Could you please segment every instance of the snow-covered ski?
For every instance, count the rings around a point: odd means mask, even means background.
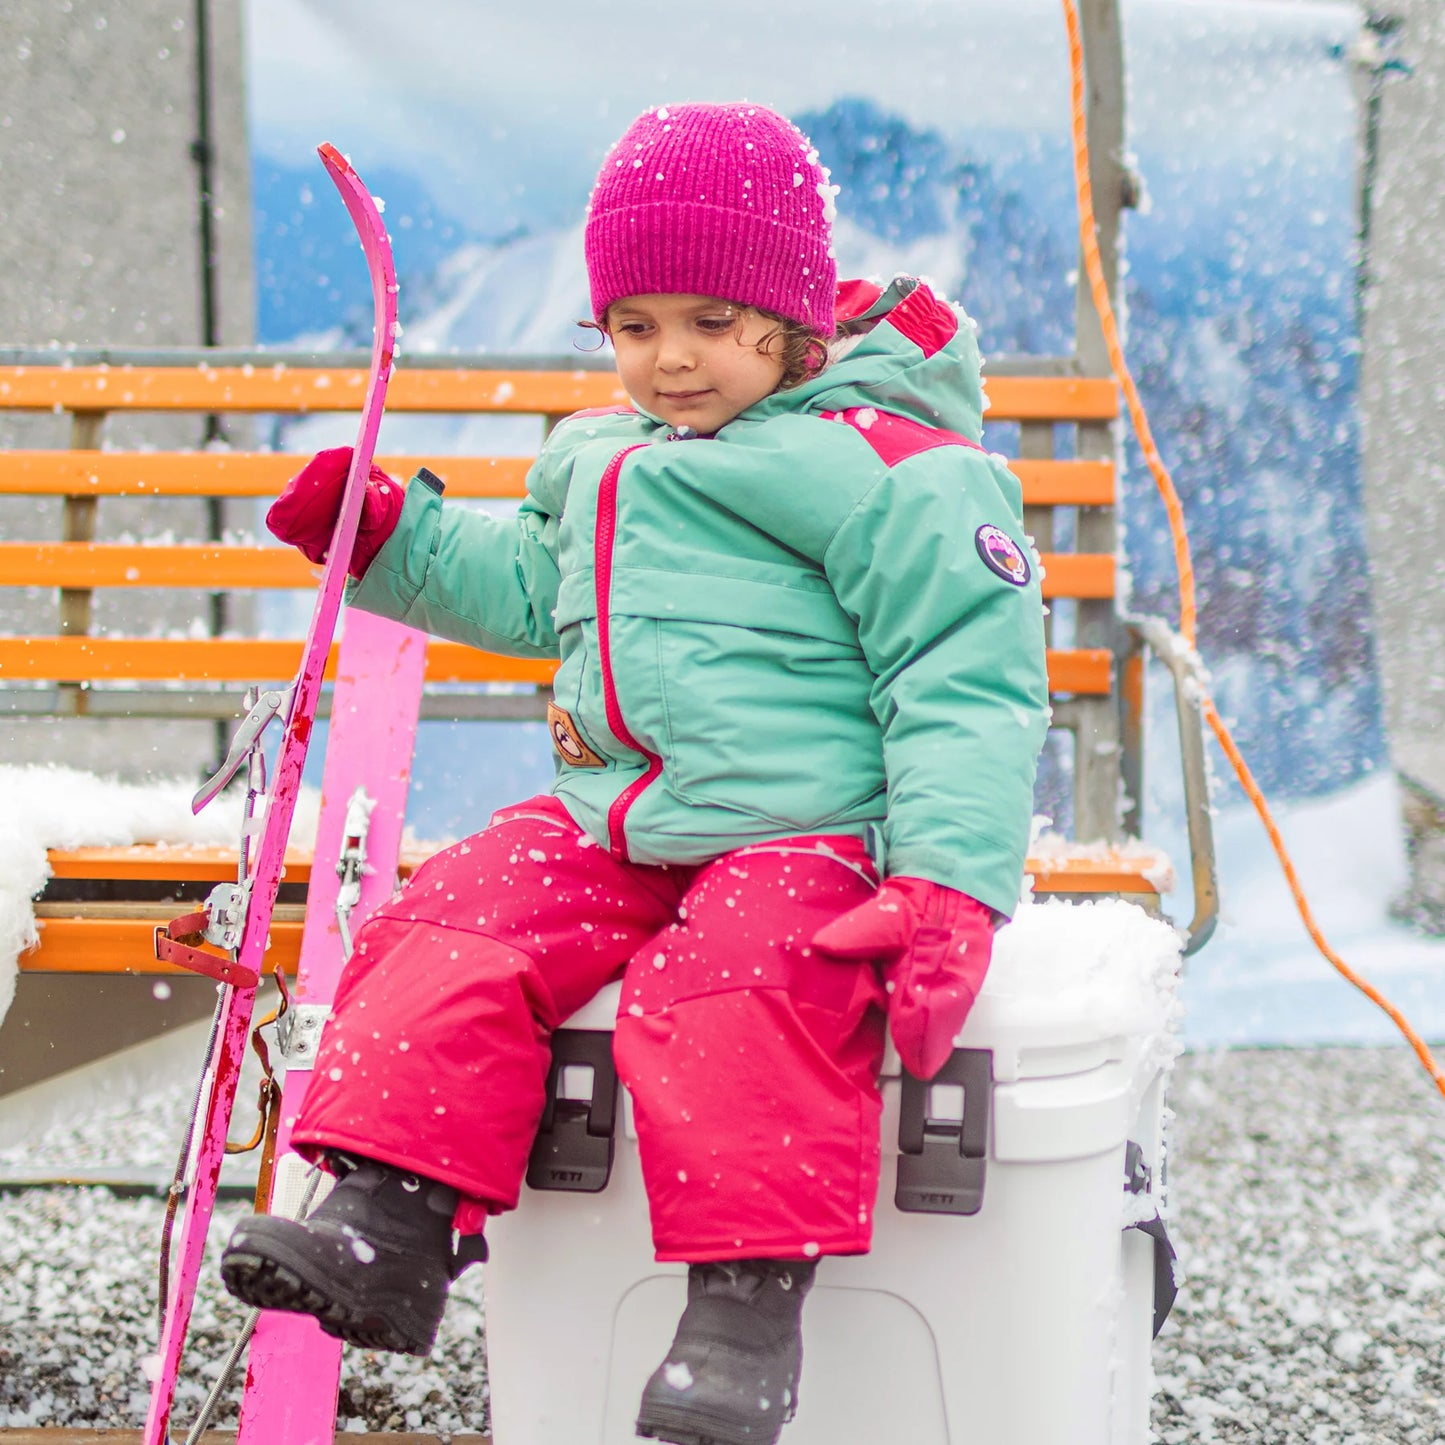
[[[240,881],[213,894],[206,937],[232,952],[234,961],[185,949],[222,967],[201,969],[221,979],[222,997],[196,1110],[201,1123],[195,1139],[178,1246],[177,1268],[173,1269],[143,1440],[144,1445],[166,1445],[177,1378],[223,1158],[228,1127],[283,864],[285,849],[330,647],[333,638],[392,367],[397,311],[397,286],[389,239],[376,203],[347,160],[329,144],[318,151],[356,227],[370,270],[374,308],[374,333],[369,384],[342,505],[321,578],[297,678],[288,690],[265,694],[254,707],[222,771],[196,795],[198,811],[247,763],[272,717],[282,717],[284,728],[272,783],[256,813],[259,830],[253,863],[247,856],[252,839],[243,837]],[[184,946],[171,954],[185,960]]]

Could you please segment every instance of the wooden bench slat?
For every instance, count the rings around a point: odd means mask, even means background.
[[[289,367],[281,363],[273,367],[0,367],[0,409],[141,410],[216,412],[347,411],[361,408],[368,378],[364,369]],[[582,408],[625,404],[626,397],[613,371],[498,371],[434,368],[408,370],[401,364],[388,385],[387,407],[394,412],[518,413],[565,414]],[[987,381],[987,416],[994,421],[1107,422],[1118,416],[1118,388],[1111,379],[1076,377],[993,377]]]
[[[360,410],[366,392],[367,372],[356,368],[324,369],[280,366],[270,367],[0,367],[0,409],[101,411],[286,412],[327,412]],[[431,368],[408,371],[398,368],[388,385],[387,408],[390,412],[531,414],[546,415],[625,403],[626,397],[613,371],[538,371],[482,372]]]
[[[218,882],[235,880],[237,868],[237,851],[233,847],[139,844],[49,849],[48,856],[52,877],[70,880],[103,879],[179,882]],[[282,883],[309,883],[313,859],[310,850],[287,848]],[[399,874],[406,878],[434,851],[406,849],[399,860]]]
[[[0,585],[90,589],[126,586],[149,587],[191,587],[212,590],[315,588],[322,569],[289,547],[228,545],[215,543],[155,545],[77,542],[69,543],[0,543]]]
[[[1035,893],[1115,893],[1158,894],[1172,886],[1172,869],[1162,854],[1097,855],[1093,847],[1088,847],[1079,854],[1051,854],[1041,857],[1029,857],[1024,870],[1033,880]]]
[[[309,458],[303,454],[242,452],[165,452],[145,453],[45,450],[0,453],[0,492],[19,495],[192,497],[274,497]],[[445,479],[448,499],[521,498],[531,457],[462,457],[391,454],[377,457],[378,464],[391,475],[407,479],[425,465]],[[1026,506],[1110,506],[1116,501],[1115,470],[1108,460],[1010,460],[1009,465],[1022,483]]]
[[[230,881],[236,876],[237,850],[220,847],[185,847],[149,845],[49,849],[48,860],[53,877],[68,880],[108,880],[187,883]],[[1158,891],[1157,883],[1147,881],[1168,867],[1162,855],[1144,853],[1099,855],[1093,847],[1077,854],[1055,853],[1029,857],[1025,869],[1040,891],[1082,891],[1119,890],[1126,881],[1144,891]],[[309,883],[313,860],[310,851],[291,848],[286,853],[283,883]],[[402,879],[410,876],[435,851],[430,848],[404,850],[397,868]]]
[[[138,639],[119,637],[0,637],[0,682],[29,681],[68,682],[181,680],[194,683],[247,683],[289,680],[299,668],[302,643],[295,640],[260,640],[225,638],[181,639]],[[427,651],[426,680],[431,683],[496,683],[549,685],[557,665],[549,660],[511,658],[453,643],[431,642]],[[1107,649],[1050,650],[1047,659],[1050,688],[1053,692],[1086,695],[1107,695],[1112,688],[1113,658]],[[326,675],[334,678],[338,647],[333,647]]]
[[[1113,506],[1117,499],[1115,464],[1106,460],[1053,460],[1009,459],[1009,467],[1021,481],[1025,506]]]
[[[1089,377],[996,377],[986,377],[986,419],[994,422],[1007,421],[1106,422],[1114,420],[1119,414],[1119,389],[1113,378]]]
[[[48,856],[53,877],[63,879],[109,879],[187,882],[234,881],[237,868],[237,853],[235,848],[142,844],[138,845],[50,849]],[[310,851],[289,848],[285,854],[283,883],[309,882],[312,860]]]
[[[1079,553],[1045,553],[1039,555],[1043,570],[1042,593],[1046,599],[1107,599],[1115,596],[1117,566],[1115,557],[1107,554]]]
[[[141,453],[46,450],[0,452],[0,493],[25,495],[274,498],[309,459],[307,455],[263,452],[167,452]],[[445,477],[448,498],[520,498],[531,457],[458,457],[379,455],[376,462],[391,475],[407,478],[424,465]]]
[[[1112,690],[1114,663],[1113,655],[1108,649],[1087,648],[1083,649],[1049,649],[1046,657],[1049,688],[1051,693],[1091,696],[1107,696]]]
[[[0,637],[0,681],[151,681],[174,680],[195,683],[245,683],[290,680],[299,669],[302,646],[300,640],[219,638],[171,639],[72,636],[33,638]],[[554,661],[505,657],[456,644],[434,643],[428,649],[427,681],[435,682],[514,683],[549,684],[557,666]],[[334,678],[339,644],[333,646],[325,675]]]
[[[191,587],[215,590],[315,588],[321,569],[290,547],[194,543],[159,545],[78,542],[62,543],[0,543],[0,585],[90,589],[120,587]],[[1044,553],[1040,559],[1044,572],[1044,597],[1107,598],[1114,596],[1116,566],[1114,557],[1104,554]]]
[[[26,972],[102,974],[125,973],[190,976],[186,970],[154,958],[155,921],[142,919],[36,918],[39,945],[19,958],[19,968]],[[271,945],[264,956],[264,972],[271,973],[278,958],[288,975],[296,973],[303,924],[297,921],[273,921],[270,931]]]
[[[236,850],[218,847],[194,848],[153,845],[49,849],[48,862],[53,877],[70,880],[142,881],[152,883],[230,882],[236,874]],[[1055,852],[1027,858],[1025,872],[1034,880],[1035,891],[1159,891],[1158,879],[1169,874],[1167,861],[1157,853],[1100,853],[1093,845],[1076,854]],[[304,884],[310,881],[313,859],[309,850],[287,849],[285,884]],[[399,861],[399,875],[406,879],[431,856],[435,848],[408,848]],[[100,917],[103,910],[125,905],[96,903],[96,921],[117,921]],[[64,905],[83,918],[88,905],[81,901]]]

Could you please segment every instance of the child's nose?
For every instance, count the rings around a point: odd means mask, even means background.
[[[690,370],[696,363],[696,355],[688,337],[684,334],[665,334],[661,337],[658,353],[658,367],[665,371]]]

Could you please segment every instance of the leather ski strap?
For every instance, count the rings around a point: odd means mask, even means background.
[[[154,936],[154,954],[157,959],[209,977],[218,982],[239,987],[254,987],[258,982],[258,972],[229,957],[195,946],[202,941],[210,919],[208,912],[202,911],[181,916],[164,925],[157,925]]]

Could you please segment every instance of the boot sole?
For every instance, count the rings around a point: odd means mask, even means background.
[[[324,1332],[359,1348],[418,1356],[430,1355],[439,1321],[427,1333],[421,1320],[410,1329],[369,1305],[349,1297],[334,1281],[306,1268],[306,1262],[293,1257],[286,1261],[244,1245],[231,1247],[223,1255],[220,1272],[228,1292],[253,1307],[314,1316]]]
[[[776,1445],[783,1425],[792,1417],[792,1411],[772,1429],[751,1429],[733,1422],[698,1417],[700,1412],[654,1406],[637,1419],[634,1432],[640,1437],[665,1441],[672,1445]]]

